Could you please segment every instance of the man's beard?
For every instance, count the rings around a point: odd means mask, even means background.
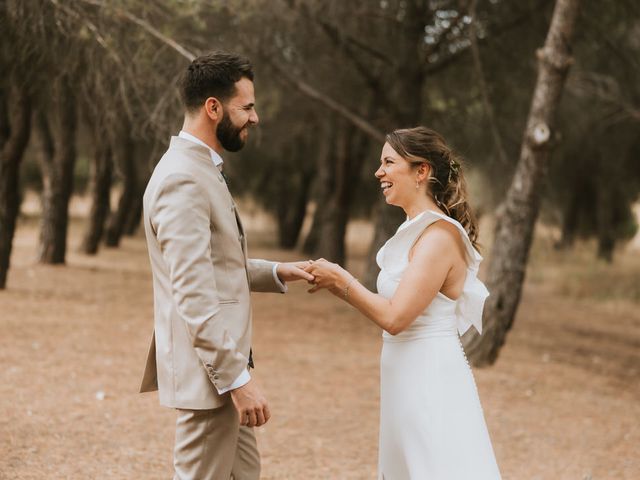
[[[236,127],[231,121],[229,115],[223,114],[222,118],[216,129],[216,135],[222,146],[226,151],[235,152],[243,148],[245,142],[240,135],[244,127]]]

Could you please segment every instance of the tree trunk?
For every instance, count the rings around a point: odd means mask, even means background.
[[[290,195],[280,195],[277,199],[277,215],[279,244],[281,248],[290,249],[294,248],[297,243],[304,219],[309,198],[310,185],[313,179],[313,170],[309,168],[285,168],[280,171],[281,175],[286,176],[286,180],[279,183],[288,185]],[[307,143],[298,139],[287,154],[294,159],[288,165],[300,165],[301,162],[294,161],[301,155],[305,155],[310,150]]]
[[[598,189],[596,201],[596,218],[598,245],[597,257],[609,263],[612,263],[615,244],[614,210],[616,206],[613,189],[608,182],[602,182]]]
[[[86,254],[93,255],[98,252],[99,245],[103,235],[105,223],[110,210],[110,197],[112,178],[113,165],[112,160],[111,147],[108,140],[102,137],[101,133],[98,128],[94,126],[94,136],[95,148],[91,174],[91,187],[92,203],[89,218],[89,223],[83,241],[82,249]]]
[[[77,123],[75,93],[68,83],[66,78],[59,80],[55,91],[52,112],[51,131],[53,157],[43,172],[43,180],[45,187],[43,201],[43,210],[40,240],[40,262],[50,264],[61,264],[65,263],[68,222],[68,206],[73,187],[73,176],[76,157],[76,135]]]
[[[332,118],[328,123],[328,128],[322,132],[316,159],[317,162],[314,200],[316,207],[311,227],[304,242],[302,250],[306,254],[312,257],[315,255],[320,240],[321,230],[325,215],[323,206],[327,204],[331,194],[331,184],[334,173],[333,149],[336,119]]]
[[[325,203],[318,205],[321,221],[319,235],[320,240],[317,244],[312,257],[323,258],[344,265],[345,255],[345,243],[346,225],[348,220],[350,199],[348,177],[350,157],[349,140],[349,132],[345,127],[344,122],[338,122],[332,157],[333,164],[332,166],[333,174],[330,179],[330,194]]]
[[[128,217],[135,204],[136,199],[139,193],[138,188],[137,171],[135,163],[135,145],[131,137],[130,128],[127,122],[123,122],[123,127],[120,133],[113,143],[113,149],[117,166],[123,183],[123,189],[118,203],[117,210],[110,216],[106,232],[105,244],[110,247],[117,247],[123,234]]]
[[[424,27],[426,20],[427,10],[421,2],[410,1],[406,3],[408,11],[403,26],[405,33],[399,46],[397,59],[398,65],[396,76],[395,89],[392,96],[396,108],[392,116],[386,123],[390,129],[415,127],[420,123],[422,116],[423,94],[425,79],[424,66],[421,61],[421,54],[424,42]],[[401,209],[387,205],[384,196],[380,195],[376,208],[377,213],[375,223],[374,237],[369,248],[367,267],[362,283],[370,289],[375,289],[376,282],[379,269],[376,262],[376,254],[382,246],[395,232],[406,216]],[[373,97],[377,97],[374,91]]]
[[[278,230],[279,246],[284,249],[292,249],[296,246],[304,220],[309,197],[308,193],[312,178],[312,175],[299,173],[300,179],[300,188],[295,190],[292,197],[285,202],[284,199],[279,201],[278,210]]]
[[[142,219],[143,207],[143,198],[141,193],[145,189],[139,185],[136,189],[136,193],[135,197],[133,201],[133,205],[129,213],[126,218],[123,230],[123,234],[130,237],[135,235],[140,225]]]
[[[126,220],[124,228],[124,234],[128,236],[133,236],[137,231],[142,221],[143,207],[143,193],[154,166],[158,160],[163,149],[164,145],[154,141],[141,143],[136,150],[138,157],[147,159],[147,165],[152,166],[148,169],[138,164],[136,171],[136,183],[137,181],[136,193],[131,210]]]
[[[341,119],[337,124],[331,140],[328,158],[319,164],[319,179],[321,183],[321,194],[319,198],[312,228],[310,234],[315,241],[312,249],[305,251],[315,258],[321,257],[344,265],[346,256],[345,237],[353,194],[356,188],[369,138]]]
[[[31,122],[31,102],[25,88],[12,87],[8,90],[0,87],[0,290],[5,288],[9,269],[12,244],[20,203],[19,180],[19,167],[30,136]]]
[[[572,248],[575,242],[579,223],[581,200],[581,196],[579,190],[582,186],[574,183],[568,187],[571,189],[570,196],[563,208],[562,215],[562,222],[561,239],[555,244],[555,248],[559,250],[566,250]]]
[[[487,300],[483,314],[484,326],[482,337],[472,333],[464,339],[469,359],[477,366],[492,364],[496,359],[514,319],[521,295],[535,223],[539,212],[540,194],[547,172],[549,157],[555,133],[556,112],[571,61],[569,46],[573,33],[579,0],[557,0],[544,48],[537,52],[539,70],[519,160],[511,185],[497,215],[494,243],[488,269],[487,286],[491,294]]]

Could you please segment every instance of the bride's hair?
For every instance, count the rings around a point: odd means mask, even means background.
[[[426,127],[420,126],[409,129],[399,129],[387,134],[386,141],[395,151],[413,165],[428,164],[431,168],[428,191],[432,196],[438,206],[452,218],[456,220],[465,228],[473,245],[477,247],[478,228],[477,222],[468,202],[467,188],[460,159],[448,146],[440,134]]]

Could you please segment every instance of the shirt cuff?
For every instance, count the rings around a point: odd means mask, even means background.
[[[251,379],[248,369],[244,369],[240,374],[230,386],[226,388],[220,389],[216,388],[219,394],[221,395],[227,392],[241,387],[248,383]]]
[[[279,264],[280,263],[275,263],[272,270],[273,276],[276,284],[280,289],[282,293],[287,293],[288,289],[285,283],[282,282],[279,278],[277,274],[277,268]]]

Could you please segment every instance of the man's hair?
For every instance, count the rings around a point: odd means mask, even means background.
[[[194,59],[183,74],[180,84],[180,91],[183,104],[187,112],[193,112],[202,107],[207,98],[214,97],[223,102],[232,97],[235,92],[235,83],[241,79],[246,78],[253,81],[254,76],[251,64],[248,59],[232,53],[213,52]]]

